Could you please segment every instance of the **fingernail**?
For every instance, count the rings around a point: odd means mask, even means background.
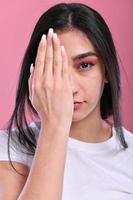
[[[52,36],[53,32],[53,28],[49,28],[48,35],[48,36]]]
[[[33,66],[33,62],[30,67],[30,73],[32,73],[34,68]]]
[[[46,40],[46,36],[47,35],[43,34],[41,40],[43,42],[47,41]]]

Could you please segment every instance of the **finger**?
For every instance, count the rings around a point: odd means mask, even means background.
[[[29,98],[31,102],[32,100],[32,82],[34,70],[33,64],[31,64],[30,71],[30,76],[28,80],[29,94]]]
[[[35,66],[34,75],[35,73],[34,79],[36,79],[40,80],[41,77],[43,73],[44,68],[44,64],[46,49],[46,35],[43,34],[40,42],[38,47],[37,54],[35,62]]]
[[[69,78],[69,71],[68,64],[68,60],[65,48],[63,47],[65,46],[61,46],[61,50],[62,60],[62,76],[66,78]]]
[[[58,37],[56,33],[54,33],[53,36],[53,68],[54,76],[56,80],[60,79],[62,76],[62,62],[61,49],[60,42]]]
[[[47,80],[51,80],[53,76],[53,51],[52,40],[53,30],[54,29],[50,28],[48,33],[47,42],[46,50],[45,61],[44,66],[45,64],[44,71],[45,72],[43,72]]]

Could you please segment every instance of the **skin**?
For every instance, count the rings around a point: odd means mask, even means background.
[[[100,60],[95,55],[95,58],[87,58],[95,63],[94,67],[89,67],[88,71],[83,72],[76,68],[78,61],[72,58],[76,56],[87,51],[96,51],[91,43],[83,33],[77,30],[72,31],[58,33],[59,38],[58,38],[49,31],[48,37],[40,42],[35,63],[35,68],[31,71],[31,75],[29,79],[30,100],[35,109],[36,109],[41,120],[41,126],[35,154],[31,169],[24,187],[18,199],[20,200],[35,199],[44,199],[48,200],[52,199],[57,200],[62,200],[62,195],[64,172],[66,158],[67,144],[69,136],[87,142],[98,142],[103,141],[110,137],[107,124],[103,123],[100,114],[100,109],[99,104],[105,81],[104,73],[104,69]],[[84,102],[78,110],[73,109],[73,100],[79,100]],[[60,46],[64,44],[65,50]]]
[[[57,32],[59,39],[61,43],[65,48],[68,58],[68,65],[70,72],[70,78],[74,100],[77,101],[83,102],[80,107],[76,110],[74,110],[70,132],[70,137],[86,142],[91,142],[93,143],[98,142],[102,142],[108,139],[112,136],[111,127],[106,122],[101,119],[100,110],[100,99],[103,91],[104,85],[107,81],[105,75],[105,70],[100,59],[96,55],[89,56],[79,59],[74,59],[77,55],[82,54],[88,52],[92,52],[96,53],[94,46],[84,33],[76,29],[72,29],[71,31],[63,32]],[[82,62],[88,63],[85,66],[85,70],[83,67]]]
[[[2,165],[0,175],[2,175],[0,179],[1,189],[1,197],[11,199],[25,200],[30,199],[34,200],[38,199],[47,200],[61,200],[62,198],[64,172],[65,166],[67,148],[68,136],[87,142],[100,142],[106,140],[111,136],[110,127],[101,119],[100,112],[100,108],[99,104],[105,82],[107,81],[104,75],[104,68],[101,61],[95,55],[84,58],[89,64],[91,63],[94,65],[87,65],[88,69],[81,70],[78,66],[82,66],[79,59],[72,59],[76,56],[89,51],[96,52],[92,44],[83,33],[75,29],[71,31],[58,33],[59,39],[49,31],[48,37],[41,40],[39,44],[35,64],[35,68],[31,69],[31,74],[28,82],[29,84],[29,97],[41,120],[41,127],[34,158],[26,180],[24,180],[21,184],[19,179],[9,172],[6,165],[4,163],[4,172]],[[73,109],[73,100],[81,101],[83,102],[79,108],[80,109]],[[15,181],[16,184],[15,188],[13,184],[7,184]],[[64,44],[65,50],[60,46]],[[82,58],[82,62],[86,62]]]
[[[105,70],[102,62],[97,55],[96,50],[91,42],[84,33],[77,29],[73,28],[73,29],[66,31],[56,31],[57,35],[52,39],[52,34],[45,41],[40,43],[37,55],[34,72],[32,73],[29,81],[30,95],[34,94],[34,96],[30,98],[34,107],[38,112],[41,119],[41,124],[46,121],[50,121],[52,118],[52,123],[58,124],[59,120],[62,126],[69,130],[69,136],[76,139],[86,142],[96,143],[105,141],[111,137],[112,135],[111,127],[106,122],[102,120],[100,113],[100,101],[104,86],[107,81],[105,75]],[[91,52],[96,55],[90,55],[80,59],[76,57],[87,52]],[[83,102],[78,109],[74,109],[73,101],[78,101]],[[65,50],[63,51],[60,46],[64,46]],[[82,63],[86,63],[84,70]],[[62,106],[60,106],[60,102],[62,102]]]

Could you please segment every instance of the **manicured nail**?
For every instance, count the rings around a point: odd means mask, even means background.
[[[47,41],[46,40],[46,36],[47,35],[43,34],[41,40],[43,42]]]
[[[51,37],[53,33],[53,28],[49,28],[48,35],[49,36]]]
[[[32,73],[34,69],[33,64],[33,62],[30,67],[30,73]]]

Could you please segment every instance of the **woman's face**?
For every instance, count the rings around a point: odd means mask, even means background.
[[[73,31],[63,32],[57,32],[59,38],[61,43],[65,48],[68,56],[68,65],[70,72],[70,79],[73,93],[73,97],[74,101],[78,101],[82,103],[74,107],[73,121],[78,121],[83,119],[89,115],[96,113],[96,114],[100,113],[100,100],[102,93],[104,85],[105,80],[104,75],[104,68],[97,55],[94,47],[91,42],[84,33],[79,30],[75,29],[71,30]]]

